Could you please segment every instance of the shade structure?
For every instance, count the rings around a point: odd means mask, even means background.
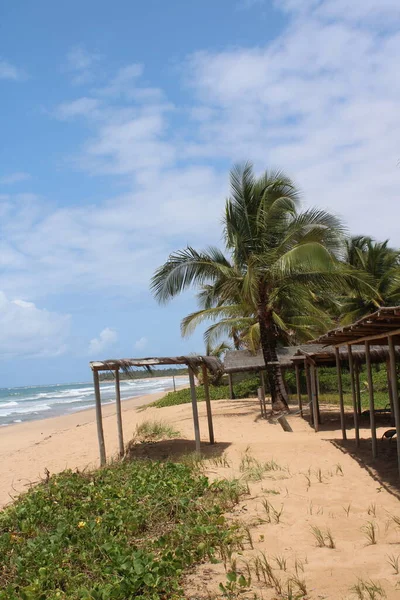
[[[99,361],[92,361],[90,365],[93,375],[96,405],[96,417],[99,447],[100,465],[106,465],[106,452],[104,439],[101,398],[101,391],[99,383],[99,371],[111,371],[115,373],[116,379],[117,423],[120,456],[123,452],[122,415],[120,408],[119,374],[121,370],[126,372],[135,368],[148,368],[167,365],[186,365],[189,370],[189,379],[190,383],[194,430],[195,435],[196,451],[200,453],[200,430],[197,406],[196,386],[194,380],[194,375],[200,368],[203,372],[206,401],[210,443],[214,444],[214,436],[212,420],[211,405],[209,399],[207,369],[216,375],[223,373],[223,367],[218,358],[209,356],[191,355],[187,356],[110,359]]]
[[[364,344],[364,350],[367,354],[367,366],[369,385],[370,419],[373,458],[377,455],[377,449],[374,410],[374,400],[371,371],[371,364],[373,360],[373,343],[388,347],[386,351],[380,350],[379,353],[384,354],[389,370],[391,403],[395,418],[397,445],[398,467],[400,476],[400,400],[398,394],[398,387],[396,363],[400,354],[397,347],[400,342],[400,306],[394,307],[383,307],[375,312],[360,319],[351,325],[334,329],[317,338],[313,343],[329,345],[339,348],[341,353],[341,346],[346,345],[349,356],[356,349],[357,345]],[[355,415],[356,435],[357,440],[359,434],[356,416]]]

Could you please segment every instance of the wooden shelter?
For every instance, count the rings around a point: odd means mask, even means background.
[[[378,454],[375,417],[374,393],[371,367],[374,352],[371,344],[375,343],[386,347],[388,372],[390,401],[393,411],[396,429],[398,465],[400,475],[400,406],[396,365],[396,358],[398,354],[396,347],[400,344],[400,306],[395,307],[384,307],[373,313],[362,318],[351,325],[334,329],[319,337],[313,342],[334,347],[335,351],[340,405],[342,415],[343,407],[343,395],[341,381],[341,348],[346,347],[351,377],[356,445],[359,446],[359,425],[357,407],[357,399],[356,378],[354,366],[354,354],[358,345],[363,344],[367,369],[369,396],[369,408],[373,458]],[[342,419],[343,440],[347,438]]]
[[[120,456],[124,455],[125,449],[123,435],[120,389],[120,379],[119,374],[121,370],[125,372],[135,368],[148,368],[169,365],[187,365],[189,373],[195,438],[196,451],[200,453],[200,432],[195,382],[194,375],[201,368],[203,375],[210,444],[214,444],[214,438],[211,405],[209,393],[208,370],[216,374],[223,372],[222,363],[215,357],[205,356],[180,356],[178,357],[163,357],[141,358],[114,359],[102,361],[94,361],[89,364],[93,373],[96,408],[96,415],[100,461],[101,466],[106,465],[106,453],[104,439],[101,402],[101,394],[99,376],[99,372],[104,371],[114,372],[115,376],[116,408],[119,449]]]

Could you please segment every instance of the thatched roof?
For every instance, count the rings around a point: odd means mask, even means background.
[[[317,346],[318,350],[315,350],[316,346],[311,344],[304,347],[308,356],[314,360],[317,365],[330,366],[336,366],[335,346]],[[372,363],[385,363],[389,356],[388,347],[375,345],[370,347],[370,355]],[[365,345],[352,345],[352,354],[354,361],[361,363],[366,363]],[[338,348],[340,359],[341,364],[348,364],[348,351],[347,346],[342,346]],[[305,357],[303,352],[300,348],[292,359],[293,363],[302,365]],[[400,348],[396,346],[396,355],[400,360]]]
[[[121,370],[125,371],[137,367],[149,368],[153,366],[176,365],[186,365],[196,369],[205,363],[207,367],[212,373],[217,374],[223,370],[222,364],[217,357],[207,356],[188,355],[190,356],[166,357],[131,358],[119,359],[112,359],[101,361],[94,361],[90,362],[90,366],[93,371],[114,371]]]
[[[325,345],[352,344],[356,344],[365,339],[372,341],[379,340],[379,344],[387,345],[387,337],[389,334],[396,335],[395,344],[400,344],[400,306],[394,307],[382,307],[377,311],[360,319],[351,325],[337,328],[333,330],[329,331],[312,342]]]
[[[256,372],[265,370],[265,362],[261,351],[255,354],[253,354],[247,350],[240,350],[238,351],[226,352],[224,360],[224,368],[226,373],[245,372]],[[293,367],[292,358],[296,355],[297,351],[303,349],[310,353],[312,346],[308,345],[302,346],[279,347],[277,351],[279,364],[283,367]],[[319,345],[315,345],[313,350],[317,351],[323,349],[323,346]]]

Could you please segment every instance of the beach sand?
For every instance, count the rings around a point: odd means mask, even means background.
[[[400,517],[399,493],[395,445],[380,445],[381,459],[372,462],[370,451],[369,433],[365,423],[361,430],[361,451],[355,449],[351,418],[348,414],[348,442],[342,444],[336,408],[322,407],[324,422],[319,433],[314,433],[307,421],[294,414],[288,417],[294,433],[285,433],[280,426],[260,419],[258,402],[253,399],[234,401],[224,400],[212,402],[216,445],[211,447],[207,442],[207,423],[205,402],[199,403],[199,410],[203,452],[210,457],[226,456],[229,462],[225,467],[215,459],[204,463],[209,478],[243,477],[239,464],[246,453],[263,462],[274,459],[282,469],[267,473],[262,481],[249,481],[250,494],[245,496],[231,514],[250,527],[253,549],[247,543],[242,554],[235,556],[238,569],[244,570],[244,560],[250,561],[262,551],[266,554],[283,585],[295,574],[296,564],[299,577],[305,580],[310,598],[349,599],[357,597],[350,590],[359,578],[376,582],[384,588],[389,600],[400,598],[400,575],[396,575],[388,560],[389,555],[400,556],[400,532],[391,519],[391,514]],[[34,481],[38,481],[46,468],[52,473],[67,468],[95,467],[98,463],[97,437],[94,410],[3,429],[0,440],[0,500],[3,504]],[[163,395],[157,394],[123,402],[123,416],[126,441],[130,438],[137,424],[145,420],[165,420],[181,432],[180,439],[139,445],[135,453],[139,456],[161,458],[194,448],[191,404],[158,409],[151,407],[139,412],[136,407]],[[218,583],[227,581],[222,563],[197,566],[186,579],[187,597],[196,599],[218,597]],[[108,458],[117,454],[115,407],[111,405],[104,408],[104,427]],[[336,548],[318,547],[311,529],[312,525],[332,532]],[[279,523],[267,523],[265,500],[282,513]],[[265,600],[277,598],[276,592],[264,586],[261,595],[256,578],[253,573],[253,589]],[[372,522],[376,528],[377,544],[369,544],[364,528]],[[286,570],[279,570],[276,559],[282,555],[286,561]],[[379,439],[387,426],[378,429]]]

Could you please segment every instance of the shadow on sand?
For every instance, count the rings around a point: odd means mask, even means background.
[[[340,438],[326,440],[344,453],[352,457],[377,483],[377,488],[381,487],[400,499],[400,482],[397,459],[397,448],[395,440],[381,439],[378,434],[377,444],[378,454],[376,460],[372,456],[372,444],[369,430],[370,424],[368,414],[362,414],[359,418],[360,430],[360,446],[356,447],[354,428],[354,421],[352,413],[346,413],[345,422],[348,439],[344,441]],[[330,407],[328,408],[321,406],[321,412],[322,422],[319,427],[320,432],[340,431],[340,415],[338,409]],[[391,429],[390,415],[376,413],[376,428]]]
[[[183,457],[195,453],[195,441],[183,439],[171,439],[154,442],[148,442],[135,444],[129,447],[126,455],[126,459],[172,460],[178,461]],[[202,442],[201,447],[201,455],[207,458],[220,457],[230,445],[230,443],[215,443],[213,446],[206,442]]]

